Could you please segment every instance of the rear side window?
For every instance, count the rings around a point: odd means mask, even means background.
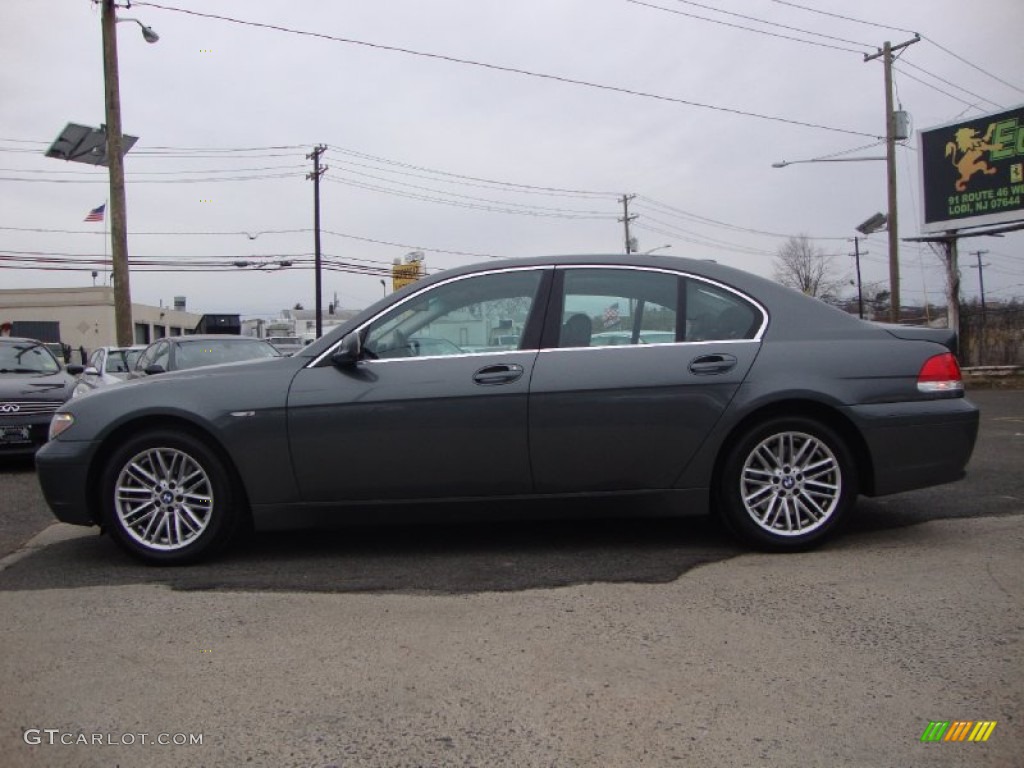
[[[686,284],[686,306],[685,341],[741,340],[754,338],[763,321],[762,311],[736,294],[712,284],[687,277]]]
[[[565,270],[562,307],[558,343],[560,348],[637,345],[657,343],[671,343],[676,341],[677,309],[679,279],[677,275],[651,271],[626,269],[576,268]]]

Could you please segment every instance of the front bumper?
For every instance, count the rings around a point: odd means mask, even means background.
[[[35,460],[37,476],[46,502],[57,519],[62,522],[79,525],[94,525],[99,523],[99,510],[93,510],[89,497],[90,491],[89,465],[95,448],[95,443],[86,442],[53,440],[43,445],[36,454]]]
[[[49,426],[52,414],[16,417],[5,416],[0,419],[0,456],[31,454],[47,441]]]
[[[965,398],[851,406],[846,412],[858,427],[865,440],[872,465],[873,487],[861,489],[868,495],[879,496],[947,483],[961,479],[973,451],[979,426],[979,409]]]

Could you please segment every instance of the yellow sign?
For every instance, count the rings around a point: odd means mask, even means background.
[[[422,262],[415,262],[414,263],[396,264],[392,266],[392,271],[393,291],[396,291],[406,286],[415,282],[423,276]]]

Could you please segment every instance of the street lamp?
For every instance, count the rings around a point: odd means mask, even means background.
[[[894,130],[894,114],[891,108],[891,93],[887,89],[887,112],[888,116],[886,145],[888,153],[884,156],[867,156],[847,158],[816,158],[805,160],[776,162],[771,165],[775,168],[781,168],[798,163],[837,162],[852,162],[882,160],[887,162],[887,184],[888,212],[887,216],[889,240],[890,302],[890,321],[897,324],[900,319],[900,298],[897,221],[896,178],[895,170],[894,151],[896,136]],[[888,55],[888,42],[886,51]]]
[[[116,23],[131,21],[136,23],[140,26],[144,40],[148,43],[155,43],[159,40],[159,36],[152,28],[145,25],[138,19],[125,17],[116,19]]]
[[[659,250],[670,248],[672,247],[670,243],[665,245],[662,245],[651,249],[644,252],[645,255],[651,254]]]
[[[115,0],[102,0],[102,14],[101,21],[103,52],[107,150],[109,173],[111,223],[111,262],[114,279],[114,307],[117,343],[121,346],[128,346],[132,344],[134,336],[132,324],[130,282],[127,243],[126,202],[124,176],[116,30],[117,21]],[[138,23],[147,42],[152,43],[158,40],[156,33],[136,19],[123,19]]]

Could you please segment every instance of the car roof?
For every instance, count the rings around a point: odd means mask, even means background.
[[[267,343],[265,339],[249,336],[245,336],[233,334],[188,334],[190,335],[172,336],[163,337],[150,343],[154,344],[160,341],[185,342],[186,341],[206,341],[223,340]]]

